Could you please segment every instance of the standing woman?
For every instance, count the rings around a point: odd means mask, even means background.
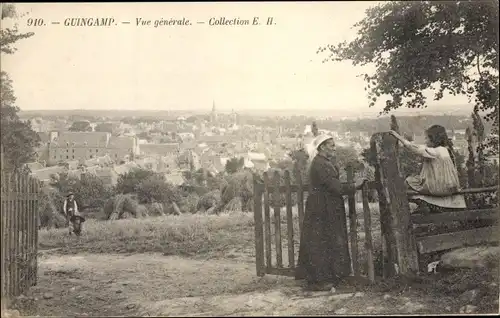
[[[355,190],[363,185],[363,181],[358,182],[354,185],[342,185],[339,179],[339,169],[332,161],[335,149],[335,142],[331,136],[321,135],[314,140],[314,146],[317,152],[312,161],[310,168],[310,180],[312,191],[307,199],[300,241],[299,256],[295,279],[305,279],[307,283],[307,290],[329,290],[351,274],[351,259],[349,254],[347,224],[344,199],[342,193]]]

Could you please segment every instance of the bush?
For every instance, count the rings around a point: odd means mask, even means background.
[[[115,192],[122,194],[134,193],[136,190],[138,184],[147,179],[155,175],[155,172],[148,170],[139,168],[135,168],[130,171],[122,175],[118,179],[117,184],[115,188]]]
[[[136,187],[135,192],[137,194],[139,202],[145,204],[155,202],[166,203],[177,202],[180,198],[179,192],[176,187],[170,184],[165,181],[163,175],[153,175],[140,182]]]
[[[75,194],[75,200],[77,201],[80,212],[87,208],[102,207],[107,200],[111,197],[111,192],[97,176],[90,174],[82,174],[80,178],[66,174],[68,173],[62,173],[56,176],[52,176],[50,185],[58,190],[59,194],[61,210],[62,212],[62,207],[65,197],[69,191],[73,191]]]

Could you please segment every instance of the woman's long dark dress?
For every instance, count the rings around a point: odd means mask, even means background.
[[[350,275],[351,271],[351,262],[348,245],[348,236],[344,200],[341,193],[343,187],[339,180],[339,172],[337,167],[325,156],[318,154],[312,161],[310,169],[310,180],[312,187],[312,191],[307,200],[300,241],[298,264],[296,272],[296,279],[305,279],[309,283],[338,283],[341,279]]]

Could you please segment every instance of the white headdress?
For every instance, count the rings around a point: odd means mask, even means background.
[[[318,148],[321,144],[327,140],[331,139],[334,137],[327,135],[320,135],[313,139],[313,140],[310,144],[306,145],[306,149],[310,159],[311,160],[316,156],[318,152]]]

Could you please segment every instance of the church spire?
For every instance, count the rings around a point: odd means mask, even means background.
[[[215,101],[213,99],[213,103],[212,110],[210,116],[211,122],[214,123],[217,119],[217,117],[215,105]]]

